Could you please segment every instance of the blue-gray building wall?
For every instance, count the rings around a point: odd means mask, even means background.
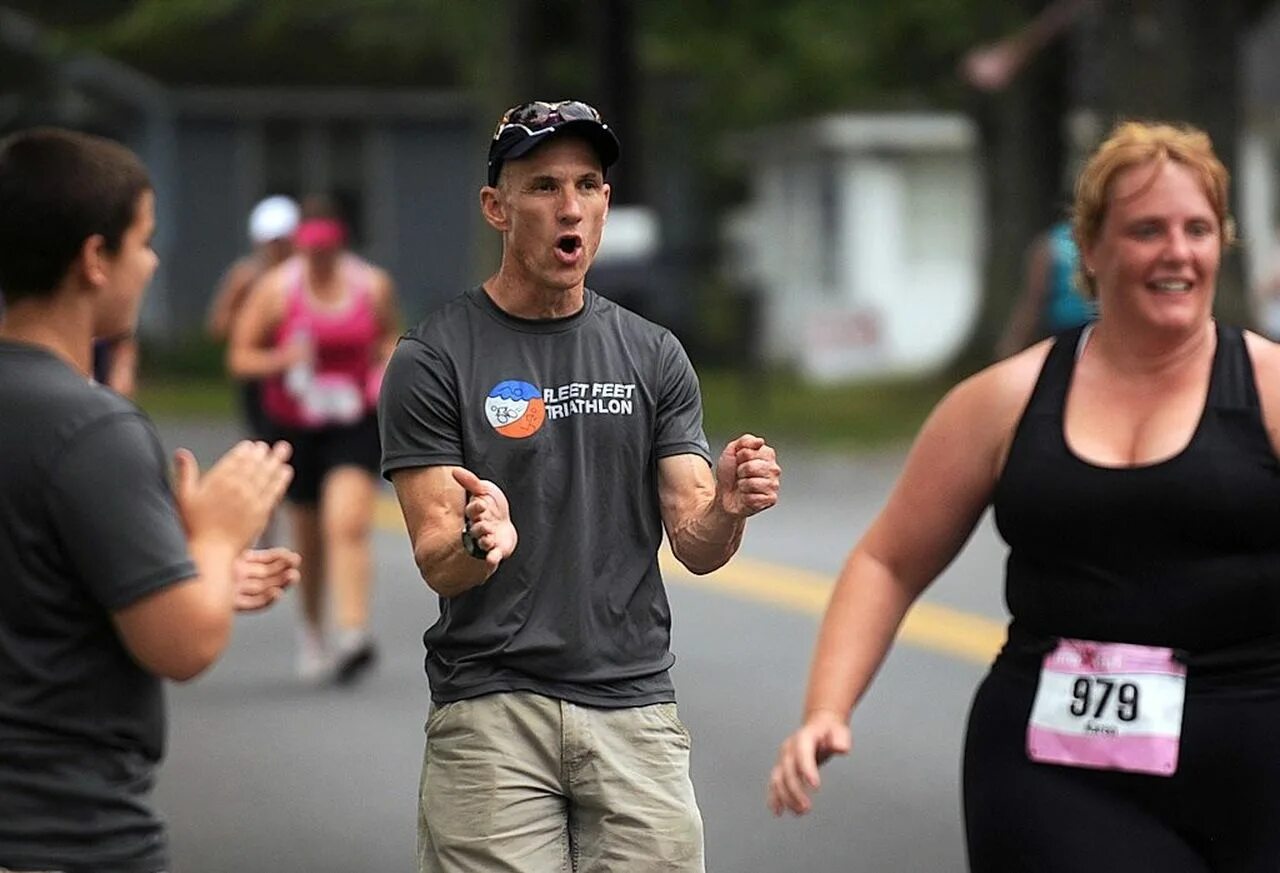
[[[397,123],[392,130],[393,174],[397,181],[394,214],[395,244],[393,271],[398,287],[405,324],[414,324],[430,311],[483,277],[477,275],[475,238],[479,223],[479,191],[484,182],[485,142],[472,125],[460,120],[454,123]]]
[[[176,172],[172,181],[174,201],[171,213],[176,221],[168,253],[167,292],[169,331],[177,336],[198,330],[220,278],[232,261],[246,251],[245,215],[232,182],[238,175],[236,141],[237,129],[234,123],[209,120],[182,121],[177,129]]]
[[[417,120],[393,118],[360,120],[370,147],[365,150],[362,170],[354,174],[363,180],[361,235],[355,249],[387,269],[396,283],[405,321],[409,324],[476,281],[475,237],[478,226],[478,192],[483,180],[483,137],[466,118]],[[154,340],[181,340],[199,332],[215,289],[231,263],[250,249],[245,227],[248,210],[258,198],[270,193],[306,194],[312,191],[268,191],[261,166],[261,126],[252,122],[203,116],[177,119],[172,178],[156,181],[170,199],[172,221],[163,255],[166,265],[164,287],[154,288],[156,313],[144,326]]]

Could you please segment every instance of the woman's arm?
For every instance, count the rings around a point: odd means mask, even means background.
[[[802,726],[783,743],[770,778],[768,804],[777,815],[787,810],[800,814],[810,810],[809,793],[819,785],[818,766],[831,755],[847,753],[851,740],[848,724],[853,708],[865,693],[888,652],[898,628],[910,606],[961,550],[991,499],[1011,438],[1048,346],[1043,343],[960,384],[941,401],[922,428],[886,505],[846,560],[825,613],[812,662]]]
[[[259,271],[245,258],[233,264],[222,280],[215,294],[206,319],[206,331],[211,338],[217,341],[224,341],[228,339],[235,316],[242,307]]]
[[[277,267],[253,285],[239,314],[233,321],[227,353],[227,371],[236,379],[258,379],[282,373],[294,364],[306,359],[312,352],[302,343],[293,343],[277,346],[273,336],[284,315],[284,291],[283,274]]]

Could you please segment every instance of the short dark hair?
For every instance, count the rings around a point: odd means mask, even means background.
[[[140,196],[153,187],[144,166],[134,153],[117,142],[93,135],[56,128],[37,128],[15,133],[0,142],[0,294],[10,303],[21,298],[49,296],[58,288],[88,237],[101,234],[107,251],[118,252],[125,232],[135,219]]]

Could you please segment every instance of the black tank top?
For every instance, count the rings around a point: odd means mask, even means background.
[[[1204,411],[1186,449],[1165,461],[1137,467],[1107,468],[1080,459],[1068,447],[1064,433],[1064,410],[1082,328],[1061,334],[1050,350],[1016,433],[993,499],[997,527],[1008,546],[1005,599],[1013,620],[1004,658],[1021,643],[1061,637],[1173,647],[1188,653],[1188,660],[1242,662],[1274,669],[1280,662],[1280,466],[1263,426],[1252,365],[1240,330],[1220,325]]]

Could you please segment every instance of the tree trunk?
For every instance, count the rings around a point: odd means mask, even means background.
[[[1067,204],[1063,191],[1066,153],[1064,123],[1067,106],[1068,51],[1061,38],[1042,50],[1008,90],[979,97],[973,113],[979,126],[987,234],[983,270],[985,292],[974,332],[955,365],[959,375],[971,372],[992,361],[995,345],[1023,288],[1025,255],[1030,242],[1061,216]],[[1024,2],[1029,17],[1039,11],[1044,2]]]
[[[636,18],[632,0],[595,0],[591,5],[591,26],[588,32],[595,49],[600,98],[598,108],[623,141],[625,158],[610,170],[609,177],[614,205],[644,201],[642,132],[635,44]]]
[[[1200,0],[1113,0],[1101,4],[1097,51],[1104,85],[1097,107],[1105,130],[1123,117],[1187,122],[1207,131],[1219,157],[1230,170],[1236,165],[1241,118],[1241,42],[1251,4],[1227,0],[1211,3]],[[1250,316],[1244,291],[1242,262],[1237,249],[1223,258],[1215,309],[1217,316],[1230,323],[1248,327]],[[1238,202],[1238,192],[1233,191],[1232,202]]]

